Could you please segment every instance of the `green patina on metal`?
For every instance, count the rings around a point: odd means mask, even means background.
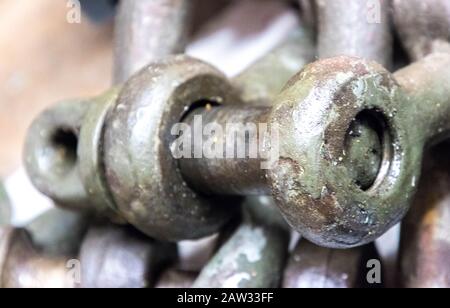
[[[244,222],[237,229],[211,260],[203,269],[192,286],[199,288],[270,288],[279,287],[288,249],[289,239],[289,232],[280,218],[274,205],[266,200],[253,199],[244,203]],[[256,210],[261,206],[263,214]]]
[[[265,106],[272,106],[273,100],[289,79],[305,66],[314,60],[316,53],[316,49],[311,32],[308,28],[302,27],[298,27],[286,40],[265,56],[258,60],[247,69],[233,79],[233,85],[239,90],[242,100],[246,103],[255,104]]]
[[[79,136],[83,120],[90,106],[89,102],[85,100],[72,100],[62,102],[46,110],[37,117],[33,122],[28,132],[26,139],[24,153],[24,164],[31,181],[38,190],[52,199],[58,204],[65,207],[73,209],[89,209],[89,199],[84,187],[78,171],[78,162],[77,152]]]
[[[450,129],[447,119],[450,88],[446,68],[450,63],[450,55],[434,54],[393,74],[374,62],[345,56],[321,60],[307,66],[289,81],[270,106],[240,105],[235,89],[219,71],[205,63],[187,56],[175,56],[152,64],[137,74],[123,87],[111,108],[99,107],[100,119],[92,119],[94,142],[87,137],[82,141],[95,155],[83,178],[94,181],[85,188],[76,168],[61,168],[75,176],[63,178],[50,167],[51,177],[39,173],[42,166],[67,166],[53,162],[44,165],[38,160],[52,161],[39,150],[49,145],[35,132],[56,119],[51,112],[44,115],[49,121],[31,131],[27,151],[27,165],[37,187],[57,200],[66,192],[66,197],[77,196],[76,200],[89,201],[86,190],[99,191],[100,200],[107,200],[122,217],[148,235],[164,240],[194,239],[214,233],[229,220],[239,202],[235,199],[221,196],[243,196],[256,193],[271,194],[287,222],[304,236],[316,244],[336,248],[356,247],[373,241],[401,219],[407,211],[416,190],[415,184],[419,178],[423,151],[429,145],[447,136]],[[171,132],[174,125],[182,121],[189,124],[194,113],[200,115],[209,123],[267,123],[272,127],[277,127],[282,137],[279,141],[279,159],[270,162],[269,170],[261,169],[262,153],[275,144],[266,135],[257,159],[173,159],[171,149],[175,137]],[[78,128],[87,111],[74,107],[72,127]],[[198,102],[215,102],[211,109]],[[59,184],[65,189],[55,191]]]

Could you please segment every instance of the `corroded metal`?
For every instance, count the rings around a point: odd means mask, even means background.
[[[450,34],[450,2],[446,0],[429,0],[425,1],[417,0],[392,0],[393,10],[393,17],[398,34],[412,60],[418,60],[433,52],[450,52],[450,46],[449,42]]]
[[[78,166],[78,173],[84,186],[91,208],[116,222],[122,222],[116,213],[115,209],[115,205],[108,187],[106,183],[103,161],[103,136],[106,116],[113,106],[118,96],[120,88],[115,87],[90,102],[91,105],[83,120],[81,127],[77,150]]]
[[[322,60],[308,66],[290,81],[278,97],[275,108],[225,106],[197,109],[193,112],[203,115],[203,123],[258,123],[265,120],[278,127],[283,136],[280,145],[280,158],[267,170],[258,169],[258,159],[229,159],[220,161],[216,159],[180,159],[180,168],[187,182],[197,189],[206,193],[225,194],[245,194],[271,191],[279,207],[290,224],[303,235],[317,244],[338,248],[358,246],[372,241],[400,220],[406,212],[416,188],[414,184],[420,176],[421,156],[425,146],[435,139],[448,134],[449,128],[444,116],[450,106],[446,96],[449,92],[450,86],[446,81],[448,72],[444,69],[450,62],[450,56],[443,54],[435,54],[400,71],[393,76],[375,62],[347,57],[340,57]],[[364,187],[354,179],[346,161],[349,130],[353,122],[360,114],[377,123],[382,150],[379,154],[382,158],[376,178],[371,187]],[[413,128],[409,119],[415,119]],[[266,140],[261,143],[266,145],[271,143]]]
[[[11,219],[11,208],[10,204],[9,199],[5,190],[2,183],[0,181],[0,226],[9,224],[9,223]]]
[[[195,280],[198,275],[198,273],[193,272],[181,271],[174,268],[169,268],[162,273],[158,279],[158,281],[155,286],[155,288],[190,288],[193,284]]]
[[[106,123],[105,131],[104,160],[107,181],[118,209],[126,220],[147,234],[159,239],[174,240],[200,238],[215,232],[228,221],[233,214],[236,202],[222,198],[214,198],[198,194],[187,184],[178,169],[176,160],[172,157],[171,146],[175,139],[171,131],[189,109],[193,103],[205,100],[228,103],[239,101],[233,89],[223,74],[206,63],[184,56],[175,56],[152,64],[133,77],[124,87]]]
[[[81,131],[77,137],[77,167],[80,178],[76,180],[84,185],[80,200],[89,199],[89,202],[78,202],[96,212],[115,217],[110,213],[119,210],[126,219],[150,235],[172,240],[198,238],[218,230],[234,212],[232,208],[236,203],[235,199],[214,198],[199,196],[192,191],[180,176],[176,168],[176,162],[170,159],[168,152],[171,136],[167,133],[175,122],[180,119],[194,101],[208,99],[212,101],[239,102],[238,95],[222,74],[205,64],[186,61],[181,56],[176,59],[154,65],[140,73],[142,81],[131,83],[127,90],[121,91],[122,97],[115,101],[119,89],[114,89],[96,99],[90,100],[90,107],[84,116],[81,124]],[[167,99],[171,99],[172,92],[180,109],[171,122],[159,121],[153,111],[147,108],[155,122],[154,129],[159,131],[155,134],[148,130],[148,139],[143,134],[135,137],[143,138],[141,144],[143,150],[149,149],[151,138],[157,136],[156,141],[162,136],[164,141],[160,146],[164,151],[156,150],[153,157],[139,154],[139,158],[147,161],[142,165],[135,165],[139,173],[146,170],[142,166],[154,166],[154,170],[146,177],[135,177],[136,173],[125,164],[136,164],[137,160],[129,161],[128,151],[134,150],[134,146],[123,146],[123,138],[128,138],[127,133],[119,127],[113,127],[105,119],[109,112],[113,118],[117,113],[124,122],[126,115],[122,108],[129,105],[126,101],[146,90],[146,86],[154,97],[157,93],[167,92]],[[290,38],[267,57],[259,61],[236,79],[244,83],[246,79],[257,78],[257,73],[267,72],[269,66],[283,74],[263,82],[259,89],[258,98],[262,100],[263,96],[273,97],[293,73],[312,57],[313,47],[306,30],[294,33]],[[172,78],[173,89],[158,87],[153,91],[152,86],[159,77],[166,73],[170,62],[172,74],[182,73],[183,69],[192,70],[183,76],[163,76],[168,80]],[[153,103],[161,112],[160,119],[170,107],[161,97]],[[117,149],[123,152],[127,159],[116,157],[117,153],[110,154],[112,145],[117,145]],[[155,211],[151,208],[148,216],[145,212],[145,206],[150,203],[159,204],[160,209]],[[26,153],[43,153],[32,141],[32,146],[27,147]],[[35,161],[26,165],[30,175],[37,181],[34,170]],[[53,198],[55,194],[49,194],[46,188],[50,185],[37,185],[39,190]],[[192,79],[190,93],[184,93],[188,79]],[[249,93],[248,87],[252,85],[248,83],[240,88],[242,92]],[[64,197],[58,198],[58,203],[66,205],[67,201]],[[214,204],[214,210],[207,207],[201,204]],[[120,137],[114,133],[114,129],[121,130]],[[223,210],[218,210],[218,204],[223,204]],[[127,93],[139,89],[135,95]],[[30,133],[30,139],[36,138],[35,134]],[[140,192],[133,191],[135,187],[140,187]],[[190,206],[181,208],[176,203]],[[60,128],[70,124],[59,123]],[[295,44],[306,43],[301,48]],[[153,76],[147,75],[153,69]],[[123,183],[131,179],[125,187]],[[126,191],[133,193],[128,197]],[[199,78],[203,74],[211,75]],[[144,209],[138,209],[140,203]],[[160,196],[159,201],[153,196]],[[115,171],[115,167],[123,169]],[[121,122],[126,126],[130,123]],[[115,105],[115,110],[109,110]],[[134,112],[129,114],[134,118]],[[160,161],[160,165],[153,163]],[[108,207],[114,211],[107,211]],[[190,226],[195,222],[195,227]]]
[[[239,228],[229,241],[225,244],[202,271],[192,287],[203,288],[209,287],[214,288],[277,287],[283,262],[280,256],[282,248],[278,236],[263,228],[256,226],[245,224]]]
[[[176,245],[165,243],[159,243],[144,236],[137,231],[129,227],[115,227],[111,225],[100,225],[102,224],[91,227],[81,248],[80,259],[82,265],[81,280],[81,287],[86,288],[140,288],[152,286],[161,269],[176,258]]]
[[[371,61],[348,57],[338,57],[315,62],[293,77],[275,101],[275,107],[237,106],[238,99],[233,88],[222,74],[207,64],[186,56],[177,56],[152,64],[135,76],[126,84],[106,119],[103,149],[106,184],[112,195],[116,208],[125,219],[148,235],[165,240],[193,239],[214,233],[229,219],[237,202],[222,197],[214,198],[206,195],[245,195],[255,193],[271,193],[290,225],[310,240],[318,244],[336,248],[353,247],[373,241],[403,217],[416,190],[414,183],[419,179],[422,152],[428,144],[447,135],[449,128],[445,116],[449,103],[447,99],[450,88],[445,68],[450,62],[450,54],[434,54],[391,75],[379,65]],[[173,159],[172,154],[175,137],[172,133],[173,126],[184,119],[184,123],[190,124],[195,113],[203,116],[203,123],[268,123],[270,127],[277,127],[282,135],[279,145],[279,159],[272,160],[268,170],[261,169],[261,163],[271,145],[270,137],[263,136],[257,159]],[[362,125],[363,134],[355,134],[355,125]],[[357,151],[352,151],[352,144],[364,141]]]
[[[193,0],[122,0],[119,5],[115,26],[115,71],[114,78],[116,83],[120,83],[124,82],[132,75],[149,63],[171,54],[183,52],[188,38],[193,10]]]
[[[377,119],[372,117],[369,113],[365,114],[363,113],[356,117],[349,129],[346,139],[346,157],[345,162],[346,166],[350,172],[353,179],[355,179],[355,183],[363,189],[369,189],[374,183],[381,167],[382,161],[383,141],[381,137],[383,127],[377,124]]]
[[[403,222],[401,232],[400,266],[401,270],[401,284],[405,287],[450,287],[450,272],[446,264],[450,251],[449,233],[446,226],[448,221],[450,206],[448,202],[448,189],[450,181],[448,174],[450,167],[448,156],[450,152],[448,141],[431,149],[424,158],[423,175],[418,184],[418,192],[411,210]],[[450,35],[450,2],[445,0],[419,1],[409,1],[395,0],[393,3],[395,24],[401,40],[411,59],[420,59],[433,52],[443,52],[450,53],[449,39]],[[440,93],[442,98],[428,97],[426,91],[422,94],[423,104],[431,104],[430,111],[441,112],[441,100],[445,99],[445,93]],[[438,88],[438,83],[429,82],[425,76],[424,81],[416,86],[414,81],[409,82],[411,88],[425,86]],[[407,76],[405,72],[405,80]]]
[[[42,255],[42,253],[38,252],[33,245],[29,234],[26,230],[9,227],[0,227],[0,288],[64,288],[75,287],[76,281],[71,279],[66,266],[68,258],[63,256],[51,257]]]
[[[366,279],[367,261],[378,258],[375,247],[371,245],[345,250],[339,250],[319,247],[305,240],[300,241],[290,256],[289,261],[285,269],[282,287],[287,288],[359,288],[367,285]]]
[[[401,269],[401,283],[403,287],[414,288],[450,288],[450,270],[448,264],[448,259],[450,255],[450,232],[448,226],[450,219],[450,200],[449,196],[450,178],[450,144],[446,142],[429,151],[424,160],[423,176],[418,184],[418,192],[411,209],[402,224],[401,251],[400,261]]]
[[[316,50],[311,31],[306,27],[299,27],[283,42],[268,54],[258,60],[242,73],[235,77],[233,81],[234,86],[239,90],[240,96],[244,102],[253,104],[270,106],[276,96],[281,90],[288,80],[306,65],[314,60]]]
[[[60,103],[46,110],[37,117],[33,122],[28,132],[25,144],[24,155],[24,161],[27,172],[31,181],[37,189],[60,205],[68,208],[79,209],[88,209],[89,205],[89,199],[79,174],[77,166],[78,161],[77,154],[78,140],[82,122],[90,106],[87,102],[79,100],[73,100]]]
[[[289,239],[289,232],[279,224],[280,220],[275,218],[278,214],[275,212],[273,218],[267,215],[255,217],[251,213],[245,217],[244,221],[224,244],[212,259],[203,269],[193,285],[194,288],[273,288],[279,286],[283,268],[287,254]]]
[[[32,221],[26,226],[26,230],[30,233],[34,247],[40,252],[44,253],[48,256],[75,256],[78,254],[80,246],[87,230],[90,221],[90,217],[88,214],[81,212],[74,212],[56,208],[49,210]]]
[[[114,88],[96,99],[65,101],[47,109],[34,120],[28,132],[25,145],[24,160],[26,170],[32,182],[38,190],[55,201],[58,206],[71,210],[77,210],[89,213],[95,213],[107,217],[116,222],[123,222],[115,212],[108,188],[104,183],[102,161],[99,159],[102,153],[103,131],[104,119],[106,114],[117,96],[118,89]]]

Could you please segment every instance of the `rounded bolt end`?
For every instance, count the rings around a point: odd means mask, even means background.
[[[279,96],[271,115],[271,127],[277,126],[284,137],[279,143],[279,158],[268,171],[268,181],[277,204],[288,223],[306,238],[319,245],[334,248],[352,248],[374,241],[402,218],[406,213],[415,190],[411,184],[420,171],[421,158],[417,151],[410,151],[409,145],[414,142],[408,135],[409,124],[400,116],[396,116],[397,108],[407,99],[390,73],[377,63],[352,57],[336,57],[315,62],[293,77]],[[361,137],[351,139],[348,135],[353,126],[361,130]],[[358,138],[362,141],[362,145],[357,145]]]

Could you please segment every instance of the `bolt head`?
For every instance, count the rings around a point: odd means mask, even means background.
[[[290,225],[308,239],[319,245],[334,248],[349,248],[372,242],[400,220],[405,214],[415,190],[411,185],[414,176],[419,176],[421,162],[420,151],[409,151],[417,141],[408,136],[409,125],[397,109],[407,99],[391,75],[383,68],[374,62],[351,57],[336,57],[315,62],[293,77],[279,96],[271,115],[271,125],[278,125],[284,137],[280,141],[280,157],[269,170],[268,175],[274,198]],[[368,165],[360,171],[350,164],[346,156],[350,154],[350,161],[355,158],[346,143],[348,131],[357,116],[363,112],[374,112],[385,121],[382,160],[374,178],[374,173]],[[356,183],[355,179],[368,172],[371,185],[367,190]],[[378,148],[376,138],[369,133],[367,146]],[[375,165],[379,158],[375,157]]]

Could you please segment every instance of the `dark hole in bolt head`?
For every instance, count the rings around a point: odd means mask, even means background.
[[[364,110],[358,114],[352,122],[347,132],[345,143],[346,154],[345,159],[346,165],[355,184],[359,186],[362,190],[367,190],[371,188],[375,182],[379,173],[383,162],[385,141],[385,133],[386,127],[384,119],[379,111],[375,110]]]
[[[72,168],[76,164],[77,158],[78,137],[74,130],[70,128],[59,128],[52,134],[50,142],[54,152],[55,158],[55,167],[61,170],[56,171],[64,172]]]

